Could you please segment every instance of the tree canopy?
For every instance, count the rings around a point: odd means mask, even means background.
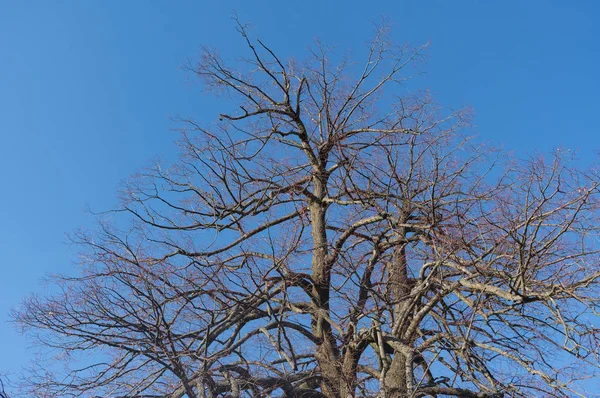
[[[57,294],[29,297],[14,314],[14,320],[50,354],[51,367],[41,362],[30,372],[26,383],[32,396],[175,397],[427,397],[562,397],[585,396],[580,380],[594,375],[598,366],[598,329],[594,326],[599,305],[598,231],[599,177],[596,171],[575,168],[567,150],[519,161],[464,136],[469,112],[450,110],[435,103],[426,92],[410,90],[404,85],[425,50],[394,45],[385,28],[378,30],[359,63],[319,43],[302,59],[284,60],[240,24],[239,33],[247,45],[247,57],[232,63],[208,48],[190,69],[215,93],[228,96],[238,105],[207,127],[191,119],[182,120],[181,158],[169,167],[157,164],[132,177],[121,191],[121,206],[100,222],[98,231],[77,233],[74,239],[81,246],[80,275],[56,277]],[[65,362],[64,370],[56,366],[57,358]]]

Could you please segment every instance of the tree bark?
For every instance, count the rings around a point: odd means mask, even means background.
[[[339,351],[328,319],[330,314],[330,302],[331,266],[328,260],[328,243],[326,231],[326,204],[320,201],[325,197],[326,192],[324,178],[319,172],[313,177],[314,187],[314,201],[310,204],[313,244],[314,244],[312,264],[313,294],[317,307],[312,316],[312,330],[317,342],[315,356],[321,370],[322,376],[321,389],[323,394],[330,398],[347,397],[350,393],[345,385],[341,368]]]
[[[395,303],[395,307],[394,311],[396,320],[400,317],[405,316],[404,312],[407,311],[407,307],[402,298],[410,293],[410,287],[408,275],[406,255],[406,247],[403,245],[396,248],[393,258],[393,261],[388,264],[388,272],[389,276],[388,287],[391,301]],[[387,398],[398,398],[406,396],[408,388],[408,382],[406,372],[406,355],[396,350],[395,350],[384,380],[384,386]],[[400,328],[394,337],[402,340],[402,331]]]

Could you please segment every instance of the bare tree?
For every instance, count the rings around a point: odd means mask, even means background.
[[[412,94],[402,86],[424,50],[394,46],[381,28],[369,46],[362,67],[318,45],[303,62],[284,61],[260,40],[251,39],[245,26],[238,27],[248,47],[249,58],[230,64],[212,50],[205,50],[199,63],[190,67],[210,89],[229,95],[239,103],[239,110],[220,115],[220,121],[208,127],[184,119],[181,160],[172,167],[154,166],[134,177],[123,189],[122,204],[113,223],[102,222],[96,234],[79,233],[75,240],[84,247],[79,277],[57,277],[58,293],[48,297],[32,296],[14,314],[15,321],[66,364],[65,372],[42,364],[28,376],[29,394],[46,397],[89,396],[116,397],[384,397],[585,397],[580,380],[594,375],[598,365],[598,256],[598,173],[575,169],[566,150],[546,161],[541,157],[518,162],[463,137],[459,131],[469,121],[465,112],[447,112],[424,93]]]

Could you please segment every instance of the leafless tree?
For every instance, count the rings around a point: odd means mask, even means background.
[[[398,47],[389,41],[386,29],[380,29],[368,48],[362,66],[318,44],[304,61],[284,61],[240,24],[239,31],[248,48],[248,58],[233,62],[208,49],[191,69],[210,89],[236,100],[240,108],[220,115],[219,120],[206,128],[193,120],[183,120],[180,162],[169,168],[158,164],[135,176],[123,189],[121,208],[94,233],[78,233],[75,240],[83,246],[80,276],[56,278],[57,293],[47,297],[31,296],[14,314],[15,321],[56,359],[65,362],[65,369],[41,364],[28,375],[31,396],[166,397],[294,397],[313,398],[366,397],[585,397],[583,378],[593,377],[598,366],[598,330],[595,325],[599,302],[598,233],[599,175],[593,170],[577,170],[567,151],[520,161],[465,138],[460,130],[469,122],[467,112],[451,112],[435,104],[426,93],[407,90],[404,83],[423,56],[423,48]]]

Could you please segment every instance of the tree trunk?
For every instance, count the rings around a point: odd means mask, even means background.
[[[312,234],[314,245],[312,261],[313,294],[318,309],[312,316],[312,331],[317,340],[315,358],[318,362],[322,374],[321,392],[329,398],[345,398],[352,394],[348,389],[344,380],[338,347],[328,319],[330,315],[330,305],[329,301],[330,295],[331,271],[328,262],[328,244],[326,230],[326,205],[320,202],[314,201],[310,206],[312,229]],[[314,196],[320,200],[325,196],[325,185],[319,177],[314,177],[314,188]]]
[[[396,351],[390,365],[390,367],[386,374],[385,383],[386,398],[399,398],[406,397],[407,392],[406,363],[406,357],[401,353]]]
[[[410,285],[408,275],[406,255],[406,248],[403,244],[396,249],[393,260],[388,266],[389,279],[388,286],[391,301],[394,302],[394,313],[396,322],[400,318],[405,316],[405,313],[408,309],[406,303],[402,298],[410,293]],[[408,391],[408,384],[406,368],[406,356],[402,353],[396,350],[393,355],[389,368],[386,373],[383,388],[385,388],[387,398],[396,398],[405,397]],[[404,327],[397,328],[395,337],[402,340]]]

